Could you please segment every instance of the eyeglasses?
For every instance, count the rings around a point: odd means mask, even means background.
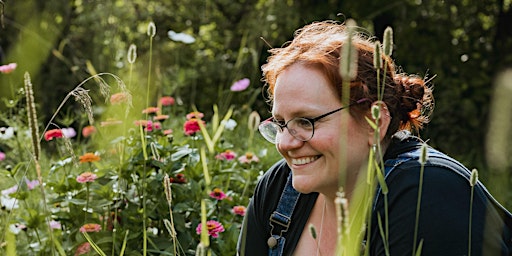
[[[346,106],[334,110],[313,118],[298,117],[294,118],[283,124],[281,124],[271,117],[261,122],[258,128],[263,137],[268,141],[274,144],[277,142],[278,137],[284,130],[284,128],[287,128],[289,133],[295,138],[301,141],[305,142],[311,139],[314,135],[314,126],[315,122],[325,117],[340,111],[353,105],[366,101],[366,99],[362,99],[364,100],[359,100]]]

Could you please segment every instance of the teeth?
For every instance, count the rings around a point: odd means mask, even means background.
[[[317,159],[318,159],[318,156],[314,156],[316,157],[312,157],[296,158],[292,159],[292,164],[299,165],[307,164],[308,163],[312,162]]]

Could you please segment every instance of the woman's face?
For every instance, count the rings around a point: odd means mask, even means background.
[[[314,136],[308,141],[304,142],[291,136],[286,127],[280,136],[276,146],[281,155],[285,158],[293,173],[293,185],[296,190],[303,193],[318,192],[333,195],[338,189],[339,172],[340,168],[340,145],[346,145],[347,149],[345,181],[345,186],[353,187],[358,171],[368,159],[369,145],[369,128],[354,119],[349,113],[349,109],[345,109],[320,119],[314,123]],[[287,122],[293,118],[300,117],[313,118],[342,107],[341,101],[327,79],[319,70],[299,64],[293,64],[280,74],[277,78],[274,90],[273,109],[273,117],[280,122]],[[346,126],[347,135],[342,140],[340,130],[341,125]]]

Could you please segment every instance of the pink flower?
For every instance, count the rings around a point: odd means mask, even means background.
[[[135,122],[134,120],[134,124],[137,126],[139,126],[148,127],[146,126],[150,123],[152,123],[152,121],[146,120],[136,120]]]
[[[204,114],[200,112],[190,112],[190,113],[186,115],[186,119],[188,120],[193,119],[202,119],[204,116]]]
[[[194,135],[196,132],[200,131],[199,121],[203,122],[203,124],[205,123],[204,121],[197,119],[193,118],[186,121],[183,127],[185,134],[185,135],[190,136]]]
[[[70,127],[68,128],[62,128],[61,130],[63,134],[63,137],[68,138],[72,138],[76,136],[76,132],[74,128]]]
[[[111,94],[110,101],[112,105],[115,105],[130,101],[130,99],[131,95],[129,93],[125,92],[119,92],[121,93],[116,93],[112,95]]]
[[[161,114],[162,115],[157,115],[153,117],[153,120],[158,121],[164,120],[169,118],[169,115],[165,115]]]
[[[61,229],[61,223],[57,221],[53,220],[51,220],[49,224],[50,226],[50,228],[55,229]]]
[[[208,230],[208,234],[214,238],[216,238],[220,235],[218,234],[225,231],[225,230],[223,226],[220,222],[213,220],[208,220],[206,224]],[[196,233],[201,235],[202,227],[200,222],[196,228]]]
[[[90,246],[89,242],[85,242],[81,244],[77,247],[77,248],[74,255],[75,256],[83,255],[89,253],[91,249],[91,244]]]
[[[160,102],[162,106],[170,106],[175,104],[175,99],[173,97],[169,96],[162,96],[164,97],[160,98]]]
[[[94,182],[97,177],[97,175],[91,172],[85,172],[81,174],[75,180],[79,183]]]
[[[11,187],[1,191],[1,194],[5,196],[7,195],[8,196],[17,192],[18,188],[18,185],[15,185]]]
[[[89,137],[97,131],[95,127],[91,125],[87,126],[85,126],[82,130],[82,135],[85,137]]]
[[[248,163],[255,162],[259,162],[259,158],[255,155],[253,153],[247,152],[246,154],[238,158],[238,161],[242,163]]]
[[[232,212],[236,215],[244,216],[246,212],[246,207],[244,206],[238,205],[240,206],[235,206],[232,208]]]
[[[48,141],[52,140],[54,138],[62,138],[64,135],[61,129],[51,129],[53,130],[48,130],[44,135],[45,140]]]
[[[16,63],[12,63],[8,64],[0,66],[0,73],[2,73],[6,74],[10,73],[16,69],[17,65]]]
[[[149,107],[145,109],[141,112],[144,114],[150,114],[159,112],[160,109],[157,107]]]
[[[216,188],[208,195],[213,198],[218,200],[222,200],[226,198],[228,196],[221,190],[222,189]]]
[[[101,226],[99,224],[93,223],[89,223],[85,224],[78,230],[83,233],[86,232],[97,232],[101,231]]]
[[[174,132],[173,131],[172,129],[167,129],[163,131],[163,134],[166,135],[170,135]]]
[[[242,91],[246,89],[250,84],[250,80],[248,78],[244,78],[244,79],[239,80],[234,83],[231,87],[230,90],[235,92],[238,91]]]
[[[25,179],[25,183],[26,183],[28,189],[31,190],[35,188],[35,187],[39,185],[39,181],[37,180],[33,180],[31,181],[27,179]]]
[[[230,150],[227,150],[215,156],[216,159],[221,160],[231,161],[232,160],[236,157],[236,153]]]
[[[0,151],[0,161],[1,161],[5,160],[6,156],[6,154]]]

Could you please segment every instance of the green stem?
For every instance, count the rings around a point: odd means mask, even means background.
[[[468,256],[471,256],[471,250],[472,244],[471,246],[472,240],[472,216],[473,208],[474,190],[474,186],[472,186],[471,189],[470,207],[469,216],[469,226],[468,243]]]
[[[424,169],[425,162],[421,164],[419,183],[418,194],[416,209],[415,226],[414,232],[413,247],[412,255],[414,256],[416,253],[416,243],[418,234],[419,222],[420,211],[421,199],[423,183]]]

